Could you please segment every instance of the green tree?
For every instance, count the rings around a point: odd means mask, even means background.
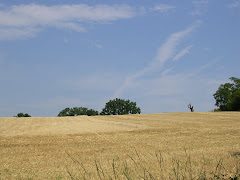
[[[99,114],[98,111],[92,110],[94,109],[90,109],[88,110],[87,110],[86,114],[89,116],[94,116]]]
[[[130,100],[126,100],[117,98],[115,99],[110,101],[106,103],[105,108],[102,109],[101,115],[115,115],[132,114],[140,114],[141,112],[141,110],[138,106],[137,108],[136,102],[131,102]]]
[[[221,84],[215,94],[213,95],[216,101],[216,106],[219,107],[220,110],[225,111],[239,111],[240,109],[240,79],[234,77],[230,77],[232,78],[228,78],[234,83],[229,83]]]
[[[58,116],[60,117],[61,116],[70,116],[70,108],[67,108],[63,109],[63,110],[59,112]]]
[[[240,89],[238,90],[237,90],[233,93],[232,98],[230,104],[231,110],[236,111],[240,111]]]
[[[26,113],[27,114],[22,113],[18,113],[16,117],[32,117],[30,115]]]
[[[83,107],[75,107],[71,108],[66,108],[59,112],[58,116],[60,117],[63,116],[71,116],[86,115],[91,116],[98,115],[98,111],[96,111],[92,109],[88,110],[90,109]]]

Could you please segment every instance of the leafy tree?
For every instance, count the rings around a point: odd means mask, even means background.
[[[92,109],[88,110],[88,108],[82,107],[74,107],[72,108],[66,108],[59,112],[58,116],[60,117],[63,116],[71,116],[86,115],[90,116],[97,115],[98,115],[98,111],[96,111]]]
[[[221,84],[215,94],[213,95],[216,101],[216,106],[219,107],[220,110],[225,111],[239,111],[240,109],[240,79],[234,77],[230,77],[232,78],[228,78],[234,83],[229,83]]]
[[[86,114],[89,116],[93,116],[98,115],[98,111],[92,110],[94,109],[90,109],[88,110],[87,110]]]
[[[26,113],[27,114],[22,113],[18,113],[16,117],[32,117],[30,115]]]
[[[67,108],[63,109],[63,110],[59,112],[58,116],[60,117],[61,116],[70,116],[70,108]]]
[[[116,99],[110,101],[106,103],[105,108],[102,109],[101,115],[115,115],[132,114],[140,114],[141,112],[141,110],[138,106],[137,108],[136,102],[132,102],[129,100],[120,99],[116,98]]]
[[[240,111],[240,89],[238,90],[236,90],[232,95],[232,99],[230,104],[231,110],[236,111]]]

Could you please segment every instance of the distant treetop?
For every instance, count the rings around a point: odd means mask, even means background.
[[[63,116],[71,116],[86,115],[91,116],[98,115],[98,111],[92,110],[94,109],[89,109],[85,107],[74,107],[72,108],[66,108],[59,112],[58,116],[60,117]]]
[[[18,113],[16,117],[32,117],[30,115],[26,113],[27,114],[22,113]]]
[[[140,114],[141,112],[141,110],[138,106],[137,108],[136,102],[132,102],[129,100],[120,99],[116,98],[116,99],[110,101],[106,103],[105,108],[102,109],[101,115],[115,115],[132,114]]]

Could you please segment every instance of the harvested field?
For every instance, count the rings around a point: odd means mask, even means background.
[[[100,116],[90,117],[86,116],[70,117],[42,118],[38,117],[24,118],[0,118],[0,179],[112,179],[181,179],[185,176],[185,179],[205,177],[205,178],[220,177],[228,178],[240,175],[240,112],[215,112],[213,113],[172,113],[154,114],[111,116]]]

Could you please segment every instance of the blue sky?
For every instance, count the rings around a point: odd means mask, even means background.
[[[196,111],[209,111],[215,108],[213,94],[221,83],[228,82],[230,77],[240,77],[240,1],[236,0],[174,0],[170,1],[156,0],[124,0],[120,1],[74,0],[48,0],[25,0],[21,1],[15,0],[8,1],[1,0],[0,5],[0,117],[13,116],[20,112],[27,113],[33,116],[57,116],[58,112],[67,107],[87,107],[100,111],[109,100],[115,98],[129,99],[136,102],[144,113],[181,112],[189,111],[187,105],[191,102]]]

